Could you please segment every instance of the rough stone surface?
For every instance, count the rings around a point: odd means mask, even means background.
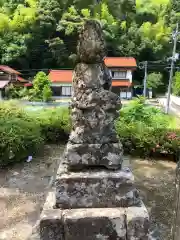
[[[76,168],[81,169],[85,166],[100,166],[102,165],[107,167],[108,168],[112,167],[113,169],[117,167],[121,166],[123,156],[122,155],[122,145],[119,143],[98,144],[72,144],[68,143],[66,149],[65,155],[67,158],[67,160],[69,168],[73,167]]]
[[[134,207],[122,208],[91,208],[74,209],[62,210],[53,208],[55,196],[54,198],[55,191],[49,194],[41,216],[40,225],[39,229],[41,238],[34,238],[31,240],[80,240],[137,240],[148,240],[150,239],[148,231],[149,225],[149,219],[147,211],[143,203],[141,201],[138,206]]]
[[[131,172],[127,169],[123,170],[112,171],[104,169],[105,170],[92,170],[88,169],[87,171],[70,172],[67,170],[63,170],[63,166],[60,166],[60,170],[57,176],[56,183],[56,207],[64,209],[75,208],[106,208],[134,206],[138,204],[140,200],[138,192],[134,187],[134,178]]]
[[[91,20],[87,20],[80,35],[79,43],[77,49],[78,63],[75,69],[73,77],[72,118],[72,131],[64,153],[64,158],[59,168],[56,180],[56,185],[55,196],[50,194],[41,217],[40,226],[40,235],[42,240],[99,240],[144,240],[148,239],[148,222],[147,213],[141,202],[138,191],[134,188],[134,177],[129,169],[121,169],[122,161],[122,146],[119,142],[115,130],[114,121],[118,116],[118,111],[121,107],[121,103],[118,96],[110,91],[111,85],[111,76],[103,61],[105,54],[105,46],[101,26],[97,21]]]
[[[110,91],[112,80],[110,72],[104,63],[105,51],[105,45],[101,26],[99,22],[92,20],[86,21],[80,34],[77,50],[77,54],[79,59],[78,63],[75,68],[73,75],[73,88],[71,108],[72,108],[72,131],[69,138],[69,142],[65,151],[64,157],[69,167],[69,170],[75,170],[91,166],[102,166],[111,169],[117,169],[121,168],[122,158],[122,145],[120,144],[115,130],[114,121],[119,115],[118,111],[121,107],[121,102],[118,96]]]
[[[64,240],[64,230],[62,218],[62,211],[59,209],[54,209],[55,201],[55,191],[53,191],[48,194],[41,216],[39,228],[40,234],[39,232],[40,240]]]
[[[79,41],[77,49],[77,53],[78,59],[80,62],[91,63],[98,62],[102,62],[102,61],[106,54],[105,53],[105,44],[100,23],[96,21],[92,20],[88,20],[84,25],[80,34]]]
[[[127,228],[127,240],[149,240],[149,227],[150,222],[149,219],[149,215],[146,208],[143,203],[142,201],[139,206],[130,207],[126,209]]]
[[[64,228],[62,220],[62,211],[59,209],[53,209],[51,210],[47,210],[43,211],[43,213],[41,217],[40,226],[40,239],[43,240],[64,240]]]
[[[124,209],[111,209],[107,208],[105,209],[95,209],[67,210],[63,212],[64,223],[65,225],[65,240],[107,240],[105,239],[114,240],[126,240],[126,235],[125,214]]]

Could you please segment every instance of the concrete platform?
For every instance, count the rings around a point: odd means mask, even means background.
[[[56,207],[64,209],[91,208],[111,208],[122,207],[137,206],[141,200],[140,201],[139,193],[134,186],[134,177],[131,171],[127,168],[120,170],[112,171],[100,168],[99,170],[88,169],[87,171],[76,172],[68,171],[66,166],[60,165],[57,176],[56,181]]]
[[[62,210],[53,208],[54,204],[55,194],[53,192],[49,193],[49,194],[40,219],[39,225],[36,229],[36,235],[28,240],[149,240],[149,234],[148,230],[149,226],[149,216],[147,211],[142,201],[137,207],[121,208],[113,208],[79,209]]]

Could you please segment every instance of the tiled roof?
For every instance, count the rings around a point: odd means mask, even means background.
[[[51,70],[49,74],[49,78],[51,82],[59,82],[64,83],[62,82],[67,83],[72,83],[73,70]]]
[[[108,57],[104,60],[107,67],[122,67],[127,69],[130,68],[132,69],[137,67],[136,61],[135,58],[129,57],[130,58],[124,57]],[[49,78],[51,82],[56,83],[71,83],[72,81],[73,74],[73,70],[51,70],[49,74]]]
[[[0,70],[5,72],[15,74],[20,75],[21,73],[8,66],[4,65],[0,65]]]
[[[128,67],[132,68],[137,67],[136,61],[135,58],[131,57],[106,57],[104,61],[107,67]]]
[[[25,83],[24,86],[27,87],[32,87],[34,85],[31,83]]]
[[[112,81],[112,86],[119,86],[128,87],[132,86],[132,83],[127,80],[120,80],[116,81]]]
[[[9,81],[0,81],[0,89],[3,89],[7,84],[8,86]]]
[[[23,82],[29,82],[23,78],[19,76],[17,77],[18,81]]]

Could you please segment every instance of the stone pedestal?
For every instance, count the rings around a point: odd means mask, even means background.
[[[74,70],[73,81],[72,112],[72,130],[57,175],[55,192],[48,199],[40,220],[40,236],[41,240],[142,240],[148,240],[148,214],[139,196],[138,192],[134,186],[134,178],[130,170],[126,168],[122,169],[123,154],[122,145],[119,141],[115,130],[114,121],[119,115],[118,111],[122,105],[117,95],[110,91],[111,85],[111,78],[108,70],[102,61],[105,56],[105,47],[100,24],[95,21],[87,21],[82,30],[77,50],[79,62]]]

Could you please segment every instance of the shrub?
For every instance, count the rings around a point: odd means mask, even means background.
[[[43,72],[38,72],[34,79],[33,84],[33,88],[29,91],[30,99],[30,100],[37,101],[50,101],[52,97],[52,93],[50,85],[51,84],[49,79],[47,75]]]
[[[175,95],[180,96],[180,72],[176,72],[174,79],[173,92]]]
[[[52,91],[50,87],[51,86],[45,85],[43,89],[42,96],[43,96],[43,100],[44,102],[48,102],[51,101],[52,97]]]
[[[47,142],[54,143],[67,140],[71,129],[71,125],[70,116],[68,108],[64,107],[51,108],[38,111],[26,111],[20,107],[16,101],[10,101],[0,104],[0,136],[1,140],[0,145],[0,166],[3,166],[13,162],[19,161],[25,158],[29,155],[34,155],[40,147],[43,142]],[[142,157],[151,155],[155,153],[166,153],[175,155],[180,147],[180,130],[176,129],[172,130],[175,125],[173,118],[163,113],[159,110],[153,107],[145,105],[143,97],[134,101],[120,111],[120,117],[116,123],[116,127],[117,133],[124,147],[126,153],[138,155]]]
[[[144,104],[143,99],[139,99],[134,101],[128,106],[121,110],[120,114],[120,118],[116,123],[116,129],[120,139],[124,147],[125,152],[130,154],[134,154],[142,156],[148,156],[155,153],[166,153],[175,155],[178,150],[180,146],[180,130],[176,129],[172,131],[170,128],[175,126],[175,124],[172,117],[166,115],[159,110],[153,107]],[[172,136],[176,136],[173,139]]]
[[[159,86],[163,85],[162,79],[163,77],[161,73],[157,73],[153,72],[154,73],[150,73],[147,77],[147,87],[151,89],[156,90]]]
[[[22,88],[23,87],[17,87],[16,85],[16,87],[12,84],[10,84],[6,89],[6,97],[9,99],[19,99],[20,98],[20,94],[19,94]]]
[[[51,142],[55,143],[58,141],[64,141],[68,139],[68,136],[71,128],[70,123],[70,117],[68,108],[62,107],[58,108],[53,108],[41,110],[38,114],[37,112],[31,113],[31,115],[33,114],[35,119],[38,121],[41,128],[41,131],[43,136],[47,142]]]
[[[0,104],[0,116],[1,114],[0,123],[0,166],[5,166],[11,163],[17,162],[22,160],[22,159],[26,158],[30,155],[34,155],[38,151],[40,147],[43,142],[43,139],[41,135],[41,130],[39,124],[32,118],[22,109],[20,107],[16,106],[14,102],[10,103]]]

